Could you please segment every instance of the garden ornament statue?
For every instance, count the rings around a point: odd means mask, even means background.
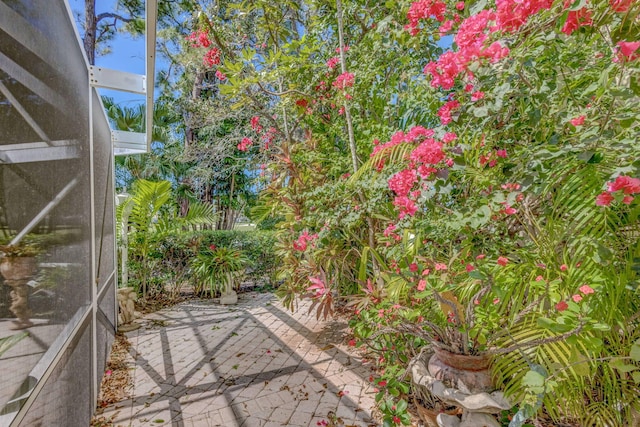
[[[35,245],[18,243],[17,244],[0,246],[0,253],[2,253],[2,258],[0,258],[0,273],[5,280],[5,283],[12,288],[10,295],[11,297],[11,303],[10,310],[16,317],[10,329],[15,330],[25,329],[34,325],[30,319],[31,313],[28,302],[29,291],[28,282],[35,275],[37,268],[36,255],[41,251]]]

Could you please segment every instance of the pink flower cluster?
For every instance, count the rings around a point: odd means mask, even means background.
[[[203,58],[203,62],[206,66],[211,67],[212,67],[219,64],[220,62],[220,50],[214,47],[209,50],[208,50]]]
[[[407,215],[414,215],[417,210],[416,199],[420,196],[421,190],[411,191],[415,184],[421,179],[427,179],[438,170],[433,166],[445,160],[444,144],[457,138],[456,133],[446,133],[441,142],[433,138],[434,131],[420,126],[415,126],[406,135],[401,131],[395,133],[389,142],[384,144],[375,146],[372,156],[387,148],[404,143],[419,143],[409,155],[410,162],[409,167],[393,175],[388,181],[389,187],[395,194],[394,205],[400,209],[399,219]],[[383,162],[377,170],[381,170],[384,165]]]
[[[191,47],[200,48],[209,48],[212,44],[207,31],[200,30],[191,33],[186,39],[191,42]],[[210,68],[220,63],[220,52],[218,48],[214,47],[208,50],[203,58],[204,65]]]
[[[411,35],[417,35],[420,31],[418,27],[420,19],[425,19],[432,16],[440,22],[444,21],[444,15],[446,11],[446,7],[445,3],[437,0],[420,0],[412,4],[407,14],[409,24],[405,26],[406,30],[410,31]]]
[[[305,230],[299,237],[296,241],[293,242],[293,248],[298,251],[303,252],[307,249],[308,243],[312,243],[318,238],[318,234],[309,234],[309,232]]]
[[[580,302],[584,296],[595,293],[595,290],[585,283],[584,285],[579,288],[580,293],[575,293],[577,294],[572,295],[571,299],[576,303]],[[562,300],[555,305],[556,310],[560,312],[565,310],[569,307],[566,301]]]
[[[335,88],[340,89],[345,89],[348,87],[352,87],[354,84],[354,75],[355,74],[346,72],[338,76],[334,82],[332,84]]]
[[[341,62],[339,57],[332,57],[326,62],[326,66],[330,69],[332,69]]]
[[[596,205],[601,206],[609,206],[614,199],[612,194],[621,191],[623,195],[622,202],[625,204],[630,204],[634,199],[633,195],[640,193],[640,179],[626,176],[618,176],[613,182],[609,182],[607,191],[601,193],[596,199]]]
[[[253,143],[253,142],[250,138],[246,137],[245,136],[237,146],[237,149],[241,151],[247,151],[249,148]]]
[[[210,46],[211,42],[208,36],[208,32],[200,30],[201,31],[196,31],[192,32],[188,37],[187,35],[187,40],[191,42],[191,47],[202,47],[206,48]]]

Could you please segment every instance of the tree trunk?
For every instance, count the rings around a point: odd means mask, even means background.
[[[191,114],[187,114],[188,119],[185,124],[186,125],[185,136],[185,149],[192,145],[196,142],[195,129],[192,127],[193,123],[187,123],[191,121]],[[200,98],[202,89],[202,83],[204,79],[204,73],[198,72],[195,77],[192,89],[191,99],[194,101],[198,100]]]
[[[95,65],[96,34],[97,30],[97,24],[95,10],[95,6],[96,0],[85,0],[85,33],[83,41],[85,51],[90,65]]]
[[[345,116],[347,127],[349,142],[349,148],[350,146],[353,173],[357,173],[358,167],[357,148],[355,140],[352,121],[348,99],[345,98],[344,102]],[[341,71],[343,74],[347,72],[344,48],[343,21],[343,13],[341,0],[336,0],[337,14],[338,25],[339,43],[340,55]]]
[[[235,184],[235,174],[232,174],[231,179],[230,189],[229,196],[229,204],[226,210],[225,229],[229,230],[233,228],[233,221],[234,217],[232,209],[232,201],[234,196]]]

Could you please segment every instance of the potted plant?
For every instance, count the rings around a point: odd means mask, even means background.
[[[392,265],[385,265],[378,256],[382,269],[378,285],[369,279],[362,294],[354,300],[357,316],[352,325],[356,336],[377,352],[386,363],[398,354],[400,364],[407,357],[400,347],[409,343],[422,350],[408,365],[407,373],[412,373],[415,386],[427,386],[427,392],[437,396],[448,404],[465,408],[462,425],[498,425],[481,413],[497,413],[511,406],[499,393],[491,393],[497,388],[493,381],[490,363],[506,354],[516,353],[527,359],[532,348],[566,340],[577,334],[602,327],[591,319],[587,309],[580,306],[596,291],[587,285],[580,286],[573,295],[562,295],[563,276],[569,267],[561,265],[556,269],[531,260],[516,251],[508,256],[465,253],[455,253],[449,257],[429,257],[426,250],[419,255],[408,254]],[[409,392],[396,384],[402,376],[388,368],[377,383],[381,399],[386,393],[396,396]],[[481,411],[464,407],[468,400],[482,403]],[[531,363],[530,368],[537,374],[541,367]]]
[[[205,286],[209,288],[211,297],[216,292],[221,292],[221,304],[232,304],[237,302],[237,295],[234,290],[234,284],[236,276],[247,266],[248,260],[241,251],[232,248],[218,247],[214,245],[210,245],[207,249],[200,251],[196,257],[192,262],[192,268],[197,280]]]
[[[6,284],[12,287],[11,296],[12,303],[10,309],[17,319],[13,321],[14,325],[10,328],[16,330],[28,328],[34,324],[30,319],[31,313],[28,303],[28,299],[29,291],[27,285],[28,281],[33,277],[37,269],[37,264],[36,257],[41,251],[39,246],[31,242],[21,242],[19,243],[0,245],[0,273],[5,280]]]

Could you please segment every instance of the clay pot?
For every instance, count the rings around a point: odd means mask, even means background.
[[[486,355],[465,355],[453,353],[447,351],[436,347],[434,350],[434,354],[430,359],[428,365],[428,370],[431,375],[437,379],[455,388],[473,393],[482,392],[486,392],[494,390],[489,367],[490,365],[490,358]]]
[[[3,257],[0,261],[0,274],[7,280],[23,280],[30,279],[35,273],[37,268],[36,257]]]

